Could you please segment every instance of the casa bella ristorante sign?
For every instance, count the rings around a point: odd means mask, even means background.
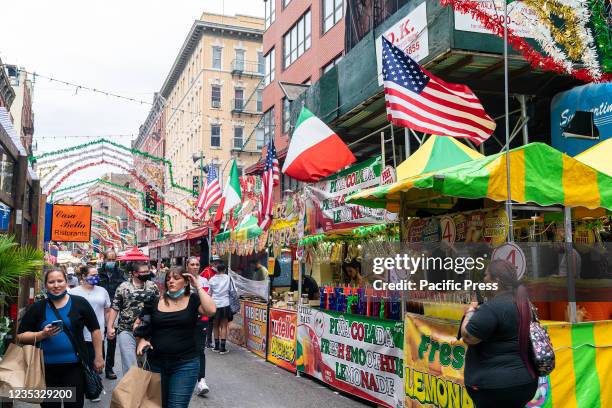
[[[91,238],[91,230],[92,210],[91,206],[81,205],[64,205],[54,204],[52,212],[51,240],[61,242],[89,242]]]

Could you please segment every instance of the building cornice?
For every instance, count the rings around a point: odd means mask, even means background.
[[[161,88],[160,93],[164,98],[168,98],[194,51],[205,32],[216,33],[223,35],[251,38],[262,41],[264,30],[211,22],[196,20],[188,34],[170,71]]]

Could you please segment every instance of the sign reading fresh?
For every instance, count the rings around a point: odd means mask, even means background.
[[[298,321],[297,348],[297,369],[322,381],[336,388],[386,407],[399,408],[404,406],[403,355],[404,335],[402,322],[373,319],[354,315],[348,315],[327,311],[322,311],[306,306],[300,306]]]

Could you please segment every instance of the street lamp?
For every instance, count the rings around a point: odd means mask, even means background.
[[[196,152],[192,155],[192,159],[194,164],[199,161],[200,162],[199,166],[200,170],[199,183],[199,190],[201,191],[203,184],[204,163],[203,162],[205,156],[204,155],[202,151],[200,151],[199,156]]]

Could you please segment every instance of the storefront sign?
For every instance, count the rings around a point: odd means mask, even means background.
[[[457,340],[458,324],[451,321],[445,321],[407,313],[405,320],[405,399],[406,407],[418,407],[423,406],[439,408],[473,408],[474,405],[466,390],[463,380],[463,372],[467,348],[465,344]]]
[[[314,234],[336,229],[353,228],[361,225],[391,222],[397,220],[397,215],[380,208],[369,208],[344,202],[347,196],[360,190],[379,185],[381,178],[381,158],[377,157],[363,162],[340,172],[322,181],[312,185],[306,186],[304,191],[307,199],[308,234]]]
[[[526,270],[526,258],[524,253],[522,249],[516,243],[508,242],[496,248],[493,252],[491,256],[493,260],[502,259],[500,260],[505,260],[513,264],[516,268],[517,274],[517,278],[521,279],[524,274]]]
[[[51,235],[51,240],[62,242],[89,242],[91,238],[91,226],[92,210],[91,206],[81,205],[64,205],[54,204],[53,209]]]
[[[296,372],[296,350],[297,316],[297,312],[293,311],[274,308],[270,310],[270,322],[269,326],[270,340],[270,346],[267,359],[278,366],[293,372]]]
[[[502,209],[498,209],[486,214],[484,224],[484,229],[483,233],[485,240],[493,245],[499,245],[506,241],[509,223],[506,211]]]
[[[533,27],[539,24],[535,10],[519,1],[508,4],[508,28],[513,31],[516,35],[525,38],[533,38]],[[458,11],[454,11],[455,27],[456,30],[491,34],[494,34],[488,29],[479,21],[470,14],[464,14]],[[478,2],[478,7],[487,14],[494,17],[498,20],[500,25],[503,25],[504,19],[504,0],[497,0],[493,1]]]
[[[444,216],[440,218],[441,241],[451,244],[455,242],[457,234],[456,231],[456,227],[452,217]]]
[[[382,34],[394,45],[406,53],[417,62],[428,56],[429,52],[428,45],[428,36],[427,21],[426,2],[423,3],[410,12],[407,16],[401,19],[388,30]],[[381,57],[382,53],[381,36],[376,41],[377,62],[379,85],[383,85],[382,78],[382,72]]]
[[[404,407],[404,394],[403,363],[404,330],[402,322],[383,320],[320,310],[306,306],[300,306],[298,317],[297,352],[297,369],[338,389],[382,406],[394,408]]]
[[[266,304],[250,302],[244,302],[244,316],[243,314],[246,340],[246,348],[265,359],[266,351],[267,321]]]

